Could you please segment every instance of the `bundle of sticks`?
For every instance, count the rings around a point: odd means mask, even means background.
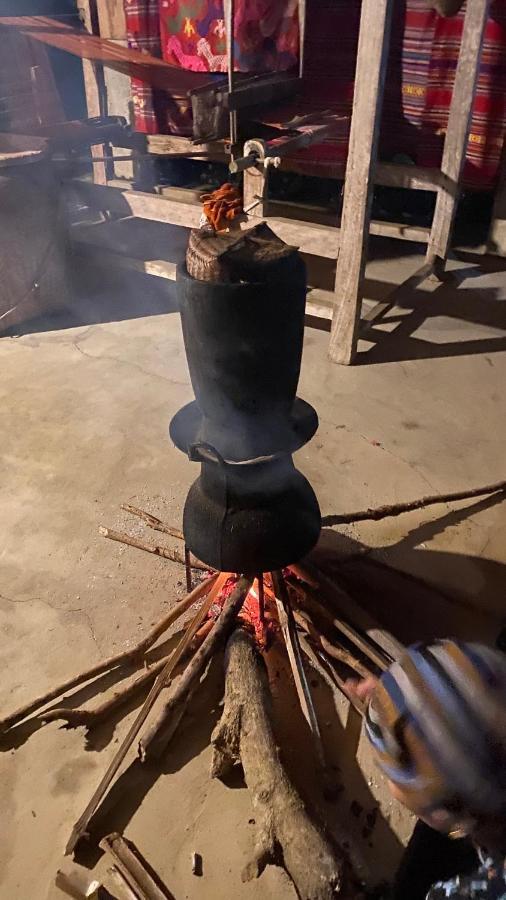
[[[336,603],[340,590],[311,564],[290,566],[282,572],[265,573],[253,578],[230,573],[202,572],[204,565],[186,554],[148,545],[119,532],[101,528],[105,536],[186,564],[191,578],[193,565],[202,579],[136,645],[76,675],[0,720],[0,734],[10,731],[32,716],[41,724],[60,719],[69,727],[83,726],[92,730],[143,690],[148,695],[82,816],[75,825],[66,849],[71,853],[87,830],[120,767],[162,691],[165,698],[139,740],[137,754],[145,764],[158,760],[168,747],[212,657],[225,646],[225,703],[222,718],[213,735],[212,777],[221,777],[232,765],[241,762],[256,813],[257,843],[254,858],[244,874],[244,879],[258,875],[269,861],[282,859],[301,896],[324,900],[343,893],[350,871],[345,855],[331,846],[321,825],[314,823],[280,763],[270,716],[270,695],[262,653],[273,641],[285,642],[301,707],[312,734],[317,762],[325,778],[325,754],[305,664],[315,667],[331,689],[347,692],[346,679],[351,673],[360,678],[379,673],[388,666],[392,658],[365,632],[343,618]],[[107,672],[121,679],[142,667],[143,671],[96,706],[71,708],[71,691]],[[153,645],[177,620],[192,609],[193,614],[174,650],[153,662]],[[140,509],[124,506],[153,529],[181,540],[181,532]],[[318,864],[308,873],[307,860],[308,846]],[[359,700],[349,697],[358,710],[364,712]]]

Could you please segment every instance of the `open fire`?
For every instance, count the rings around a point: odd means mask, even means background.
[[[225,699],[222,717],[211,737],[214,751],[211,775],[219,778],[240,762],[256,814],[256,852],[242,877],[253,878],[270,862],[282,862],[304,900],[324,900],[345,895],[352,878],[345,852],[329,843],[323,826],[313,820],[283,767],[270,717],[270,694],[263,657],[276,641],[285,646],[301,708],[312,735],[315,755],[323,783],[328,775],[324,747],[306,668],[308,662],[332,688],[346,691],[346,676],[377,674],[391,662],[387,655],[340,614],[334,586],[305,558],[317,542],[321,527],[320,510],[312,488],[293,463],[292,454],[312,437],[318,425],[315,410],[296,396],[301,361],[306,287],[304,266],[295,249],[286,247],[266,228],[254,229],[248,239],[234,237],[223,245],[199,232],[192,235],[192,264],[200,251],[220,259],[220,282],[198,280],[182,267],[177,280],[186,353],[196,400],[175,414],[169,429],[175,444],[201,466],[200,475],[189,491],[183,515],[183,533],[139,508],[124,507],[157,531],[185,541],[184,555],[101,527],[104,536],[186,564],[188,594],[135,646],[68,680],[0,721],[0,732],[9,732],[35,713],[41,724],[55,719],[92,729],[144,690],[145,700],[70,836],[65,852],[70,853],[90,831],[91,823],[137,736],[140,761],[153,763],[167,750],[212,658],[225,647]],[[107,671],[119,676],[142,666],[144,671],[96,707],[73,708],[51,703]],[[173,651],[154,661],[150,652],[162,634],[190,609],[193,613]],[[193,587],[195,567],[203,580]],[[165,701],[154,710],[160,694]]]

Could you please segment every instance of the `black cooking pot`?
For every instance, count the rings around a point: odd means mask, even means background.
[[[214,449],[206,445],[191,449],[191,458],[201,461],[201,474],[190,490],[184,507],[183,526],[186,544],[197,557],[211,567],[221,571],[241,572],[251,574],[280,569],[304,556],[316,544],[321,528],[320,511],[316,497],[309,483],[301,473],[296,470],[290,455],[281,454],[246,463],[226,463]]]
[[[315,411],[296,396],[302,352],[306,287],[305,266],[299,255],[294,253],[265,270],[264,280],[256,283],[213,283],[200,281],[189,276],[184,265],[178,268],[177,288],[186,354],[196,401],[183,408],[174,418],[170,427],[170,434],[176,446],[185,451],[195,442],[209,442],[227,460],[242,460],[276,452],[293,452],[309,440],[319,425]]]

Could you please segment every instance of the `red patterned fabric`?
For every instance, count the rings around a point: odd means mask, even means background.
[[[397,153],[408,153],[416,164],[437,167],[440,163],[465,14],[465,4],[457,16],[445,19],[429,8],[427,0],[396,0],[381,133],[381,154],[387,158]],[[293,116],[327,110],[347,118],[333,137],[297,153],[290,162],[293,168],[304,173],[343,177],[345,169],[361,6],[360,0],[307,0],[307,14],[304,89],[295,102],[267,112],[264,122],[275,125]],[[463,183],[468,187],[490,188],[496,182],[506,124],[506,0],[492,0],[472,118]],[[181,20],[168,27],[170,7],[192,9],[200,39],[206,31],[212,57],[196,56],[203,64],[222,70],[225,45],[219,33],[219,19],[209,18],[221,12],[223,0],[160,0],[162,7],[164,54],[169,61],[168,39],[170,28],[181,31]],[[258,18],[267,7],[258,5],[260,0],[236,0],[237,12],[235,30],[238,65],[246,71],[262,71],[263,43],[255,57],[255,42],[261,41],[264,18]],[[147,97],[143,95],[144,113],[135,119],[139,130],[152,130]],[[180,45],[195,65],[196,34],[186,34],[183,22],[182,34],[190,43]],[[157,0],[124,0],[129,20],[128,7],[155,8]],[[247,17],[248,29],[239,30],[239,13],[242,9]],[[239,33],[250,35],[251,45],[242,49]],[[185,114],[183,127],[188,128],[190,118]],[[155,15],[152,11],[151,26],[156,31]],[[271,67],[283,68],[278,59]],[[208,13],[208,21],[203,15],[204,6]],[[289,4],[283,5],[288,17]],[[273,0],[261,0],[270,6]],[[184,106],[184,98],[175,99]],[[289,41],[289,55],[294,50]]]
[[[135,126],[139,132],[150,134],[164,133],[191,134],[191,113],[188,98],[184,90],[179,94],[152,89],[149,84],[136,78],[131,79]],[[124,6],[129,47],[148,53],[158,58],[162,58],[161,45],[159,0],[124,0]]]
[[[446,18],[427,8],[424,0],[409,0],[402,52],[402,106],[405,120],[417,129],[405,129],[407,149],[416,156],[417,164],[425,166],[440,165],[442,145],[446,128],[462,34],[466,3],[457,16]],[[505,131],[506,111],[506,0],[496,0],[492,3],[485,33],[481,63],[473,109],[464,173],[464,183],[486,187],[493,184],[497,174]]]
[[[385,158],[405,152],[420,166],[439,167],[456,69],[466,6],[454,17],[444,18],[428,7],[428,0],[398,0],[395,10],[380,139],[380,152]],[[306,54],[306,85],[296,109],[302,112],[314,111],[316,102],[319,108],[351,116],[356,48],[358,40],[360,2],[341,0],[309,0]],[[492,188],[497,180],[506,125],[506,0],[493,0],[487,24],[462,184],[470,188]],[[321,144],[298,152],[290,162],[294,169],[305,173],[344,177],[349,129],[349,120],[340,128],[338,133]],[[295,112],[295,106],[275,112],[280,122]],[[338,54],[331,36],[336,34],[340,36]]]
[[[238,71],[255,73],[286,70],[296,66],[298,59],[298,0],[236,0],[234,11],[234,68]],[[227,72],[226,37],[223,0],[160,0],[162,54],[166,61],[194,71]]]

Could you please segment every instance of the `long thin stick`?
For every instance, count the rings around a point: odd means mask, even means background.
[[[85,726],[90,728],[96,725],[114,711],[133,697],[145,686],[152,683],[167,663],[169,657],[167,656],[154,663],[133,681],[124,688],[94,708],[88,709],[84,707],[73,708],[61,707],[50,710],[40,715],[40,719],[45,723],[58,720],[63,720],[71,727]]]
[[[388,517],[396,516],[409,511],[420,509],[433,504],[441,504],[469,499],[478,496],[502,492],[506,491],[506,482],[505,480],[474,489],[427,496],[417,500],[374,508],[347,514],[325,516],[322,520],[322,526],[329,526],[369,520],[376,521]]]
[[[332,674],[324,667],[329,665],[326,659],[324,659],[325,666],[309,642],[306,635],[301,635],[301,646],[313,666],[320,676],[330,688],[333,694],[335,694],[336,686],[346,698],[363,717],[365,714],[365,704],[357,697],[348,691],[345,683],[338,675],[334,668],[331,668]]]
[[[184,555],[177,550],[173,550],[159,545],[152,545],[124,533],[113,530],[103,526],[99,526],[99,534],[110,539],[164,558],[185,565],[185,560]],[[191,556],[191,566],[200,570],[209,571],[209,567],[195,558]]]
[[[148,867],[141,858],[138,852],[134,852],[131,848],[135,846],[131,842],[127,843],[123,837],[116,832],[103,838],[100,842],[100,848],[107,852],[135,895],[140,900],[171,900],[172,896],[161,882],[158,875],[158,883],[153,877]]]
[[[191,591],[192,587],[191,557],[189,549],[185,543],[184,550],[185,571],[186,577],[186,585],[187,591]]]
[[[100,704],[92,708],[81,707],[73,708],[62,707],[50,709],[47,713],[39,715],[43,723],[63,719],[69,727],[84,726],[88,729],[94,728],[103,720],[115,712],[133,697],[153,682],[168,660],[168,654],[161,659],[155,662],[138,677],[124,687],[117,690]],[[185,657],[196,651],[207,636],[213,625],[212,620],[207,620],[199,629],[192,640]]]
[[[159,758],[164,751],[182,716],[188,700],[199,677],[218,648],[228,637],[234,626],[238,614],[252,583],[252,579],[243,576],[238,581],[234,589],[226,601],[214,626],[190,661],[178,681],[173,684],[165,704],[147,729],[139,743],[139,756],[143,762]]]
[[[228,577],[228,573],[221,573],[217,578],[206,599],[188,628],[183,638],[167,661],[163,669],[148,694],[144,703],[112,760],[86,808],[74,826],[65,850],[66,856],[72,852],[81,838],[86,832],[89,822],[96,811],[134,740],[158,697],[196,632],[199,628]]]
[[[229,95],[233,94],[234,82],[234,0],[224,0],[225,25],[227,44],[227,57],[228,83]],[[234,147],[237,142],[237,110],[230,110],[229,116],[230,126],[230,130],[231,152],[233,153]]]
[[[324,770],[326,765],[322,739],[309,685],[304,668],[301,650],[296,626],[287,590],[282,574],[278,572],[272,572],[271,575],[276,594],[276,601],[280,623],[285,641],[297,692],[302,711],[312,733],[319,763]]]
[[[195,588],[191,593],[186,596],[163,618],[150,631],[136,646],[106,659],[85,671],[71,678],[30,702],[19,708],[9,715],[0,720],[0,733],[14,726],[38,709],[46,705],[58,697],[82,683],[119,666],[140,658],[156,641],[161,634],[166,630],[198,600],[208,592],[216,581],[217,575],[213,575]]]
[[[160,532],[165,533],[179,540],[184,541],[184,536],[181,530],[166,524],[154,515],[129,504],[121,504],[121,508],[131,514],[136,516],[142,520],[153,529]]]
[[[362,678],[370,677],[373,673],[359,660],[343,647],[337,647],[333,644],[322,634],[317,630],[309,614],[295,609],[293,612],[297,624],[310,636],[312,640],[324,650],[327,655],[338,661],[343,663],[356,672]]]
[[[335,628],[339,631],[371,660],[381,671],[385,671],[392,660],[387,657],[378,646],[378,650],[367,635],[362,632],[340,617],[337,617],[333,611],[314,595],[304,592],[300,592],[299,597],[302,606],[308,606],[309,610],[314,610],[328,622],[330,626]]]

